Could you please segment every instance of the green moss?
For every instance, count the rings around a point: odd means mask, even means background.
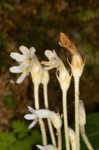
[[[0,32],[0,44],[1,42],[0,47],[0,51],[2,51],[7,50],[8,46],[7,35],[8,34],[4,32]]]
[[[73,20],[80,21],[85,21],[83,22],[88,21],[95,18],[97,15],[93,10],[83,10],[81,11],[76,13],[71,16],[72,21]]]
[[[7,91],[9,92],[5,93],[4,97],[3,100],[4,98],[4,103],[10,108],[14,110],[18,109],[17,108],[17,104],[15,95],[11,92],[13,91]]]
[[[30,150],[32,149],[32,145],[34,145],[38,143],[41,144],[41,137],[40,132],[36,129],[34,129],[30,131],[28,128],[28,127],[24,121],[19,121],[15,120],[11,122],[12,131],[10,132],[0,133],[0,150]]]

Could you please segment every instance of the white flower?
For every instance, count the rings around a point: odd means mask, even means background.
[[[44,109],[34,110],[32,107],[28,106],[28,110],[32,113],[31,114],[27,114],[23,117],[28,120],[32,120],[34,121],[30,124],[29,128],[35,127],[33,126],[37,123],[38,119],[49,118],[52,122],[55,128],[57,129],[61,128],[62,123],[61,120],[60,116],[54,112],[47,109]]]
[[[48,61],[42,61],[42,65],[43,63],[45,65],[45,69],[48,70],[55,68],[57,68],[61,63],[62,65],[62,61],[61,60],[57,55],[54,49],[53,51],[50,50],[46,50],[45,53],[46,57],[50,60]]]
[[[39,148],[41,150],[57,150],[57,148],[53,145],[45,145],[47,146],[36,145],[38,149]]]
[[[46,49],[45,54],[49,60],[50,61],[42,61],[42,65],[43,63],[45,65],[45,69],[48,70],[55,68],[56,68],[56,75],[61,87],[61,89],[65,89],[64,88],[68,89],[70,84],[71,76],[70,77],[69,73],[61,59],[58,57],[54,49],[52,52],[51,50],[47,50]]]
[[[20,46],[19,49],[22,53],[23,54],[16,53],[18,52],[13,52],[10,54],[11,58],[12,58],[18,62],[19,66],[16,66],[10,67],[10,72],[15,73],[22,73],[19,78],[18,78],[16,82],[19,84],[24,80],[26,76],[28,76],[32,66],[33,61],[33,57],[35,57],[35,51],[36,51],[34,47],[31,47],[29,50],[28,48],[24,46]]]

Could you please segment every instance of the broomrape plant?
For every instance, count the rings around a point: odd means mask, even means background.
[[[45,54],[48,59],[48,61],[43,61],[40,63],[35,53],[36,53],[36,49],[32,46],[29,50],[28,48],[24,46],[20,46],[19,49],[22,54],[16,53],[18,52],[13,52],[10,54],[11,58],[17,61],[19,66],[14,66],[9,68],[10,72],[15,73],[22,73],[16,81],[18,84],[22,83],[26,76],[30,73],[34,87],[34,99],[35,109],[31,108],[33,107],[28,106],[28,111],[31,112],[23,117],[27,120],[31,120],[33,122],[29,125],[29,129],[33,128],[37,123],[39,123],[42,136],[42,145],[36,145],[37,148],[41,150],[62,150],[62,136],[61,134],[62,120],[59,114],[55,113],[55,112],[50,110],[48,102],[48,90],[49,76],[49,72],[50,70],[55,68],[56,70],[56,77],[58,80],[62,93],[63,118],[64,124],[65,142],[66,146],[66,150],[70,150],[71,147],[72,149],[73,150],[80,150],[80,132],[83,139],[89,150],[93,150],[93,148],[90,143],[86,134],[85,129],[86,119],[86,115],[84,106],[83,101],[79,100],[79,86],[80,78],[83,72],[84,67],[84,63],[85,64],[76,47],[64,33],[60,33],[59,45],[69,50],[69,51],[72,55],[72,59],[70,64],[68,61],[71,70],[71,74],[70,74],[68,69],[67,69],[62,61],[56,53],[55,50],[51,51],[52,50],[47,50],[46,49]],[[71,128],[69,127],[68,122],[67,101],[67,96],[68,90],[70,86],[72,75],[74,79],[74,83],[75,91],[74,89],[75,97],[75,131]],[[43,86],[44,105],[45,107],[44,109],[40,109],[39,102],[39,85],[42,84]],[[51,138],[51,144],[47,144],[47,134],[44,121],[46,118],[47,120],[48,126]],[[56,133],[57,139],[56,141],[55,133]],[[56,132],[54,132],[54,127],[56,130]]]
[[[48,58],[50,60],[47,62],[48,61],[44,61],[41,63],[45,65],[45,69],[49,70],[55,68],[56,68],[56,76],[58,80],[62,91],[63,107],[64,123],[65,136],[66,144],[66,148],[67,150],[71,149],[69,148],[69,144],[68,129],[68,124],[67,109],[67,92],[70,84],[71,76],[70,76],[68,71],[65,67],[63,63],[60,58],[59,58],[54,50],[53,51],[49,50],[47,50],[46,49],[45,54]]]

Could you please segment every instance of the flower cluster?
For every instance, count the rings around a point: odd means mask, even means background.
[[[32,120],[34,121],[30,124],[29,128],[30,128],[34,127],[38,120],[39,119],[49,118],[52,122],[55,128],[57,129],[61,128],[62,123],[61,120],[60,116],[54,112],[47,109],[42,109],[36,110],[29,106],[28,105],[28,109],[31,114],[27,114],[23,117],[28,120]]]
[[[91,145],[85,132],[86,116],[85,110],[84,106],[83,101],[79,100],[79,84],[80,78],[82,74],[84,66],[84,62],[77,49],[75,46],[64,33],[60,33],[60,38],[59,45],[69,50],[69,51],[72,55],[72,60],[70,66],[71,71],[74,78],[75,98],[75,131],[72,130],[74,129],[69,128],[68,122],[67,101],[67,93],[70,85],[71,77],[72,77],[62,61],[56,53],[55,50],[51,51],[52,50],[47,50],[46,49],[45,54],[48,59],[48,61],[43,61],[40,63],[35,53],[36,49],[33,47],[29,48],[29,49],[25,46],[20,46],[19,49],[21,53],[13,52],[10,54],[11,58],[12,58],[18,62],[17,66],[10,67],[10,72],[15,73],[21,73],[21,74],[15,83],[21,84],[27,75],[28,76],[30,72],[32,79],[32,81],[34,85],[34,91],[35,109],[31,108],[33,107],[28,106],[28,111],[31,112],[27,114],[23,117],[27,120],[31,120],[33,122],[29,125],[29,129],[33,128],[39,121],[42,137],[43,146],[39,145],[35,146],[41,150],[62,150],[62,139],[61,134],[62,120],[59,114],[58,114],[53,111],[49,110],[48,104],[47,85],[49,81],[49,75],[48,71],[54,68],[56,69],[56,76],[59,82],[62,92],[63,108],[63,112],[65,141],[66,145],[66,150],[70,150],[70,143],[71,145],[72,150],[80,150],[80,132],[89,150],[93,150],[93,148]],[[44,97],[44,104],[46,109],[39,109],[39,85],[43,83]],[[44,121],[43,119],[47,119],[52,142],[52,144],[47,144],[47,139]],[[57,131],[57,143],[56,140],[56,136],[55,138],[54,133],[53,126]]]

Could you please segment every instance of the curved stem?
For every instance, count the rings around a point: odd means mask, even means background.
[[[94,150],[94,149],[90,143],[85,131],[85,127],[84,126],[80,126],[81,135],[83,139],[89,150]]]
[[[57,130],[58,142],[58,150],[62,150],[62,140],[61,129],[59,129]]]
[[[75,85],[74,83],[75,89],[75,126],[76,140],[76,150],[80,150],[80,140],[79,127],[79,77],[76,78],[75,76],[74,79]]]
[[[42,139],[43,145],[47,145],[47,139],[45,127],[44,121],[41,119],[39,119],[40,128],[42,136]],[[39,93],[38,88],[39,90],[39,85],[38,84],[34,84],[34,90],[35,104],[35,108],[38,109],[39,109]]]
[[[64,126],[65,136],[66,150],[70,150],[69,138],[68,129],[68,120],[67,107],[67,90],[64,89],[62,92],[63,98],[63,110],[64,122]]]
[[[49,129],[52,142],[52,144],[56,146],[56,141],[53,128],[52,124],[49,118],[48,120],[47,118],[48,124]],[[47,84],[43,84],[44,98],[44,104],[46,109],[48,109],[49,105],[48,107],[48,101],[47,88]]]

